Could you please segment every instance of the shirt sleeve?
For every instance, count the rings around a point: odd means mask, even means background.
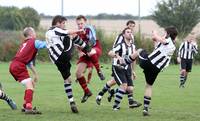
[[[113,48],[118,44],[122,42],[123,38],[123,35],[121,34],[117,36],[113,44]]]
[[[67,30],[56,27],[54,30],[56,35],[63,36],[65,36],[69,34],[69,31]]]
[[[39,40],[35,40],[35,48],[39,49],[44,48],[46,48],[46,42],[44,41]]]
[[[181,49],[182,51],[184,43],[181,43],[181,44],[178,51],[178,57],[180,57]]]
[[[94,46],[96,43],[96,32],[93,26],[88,25],[84,28],[89,29],[89,33],[88,37],[89,39],[93,44]]]
[[[193,45],[193,50],[196,55],[198,52],[198,46],[195,42]]]
[[[114,47],[113,47],[112,51],[115,53],[119,52],[119,51],[121,48],[121,44],[120,43],[118,44]]]

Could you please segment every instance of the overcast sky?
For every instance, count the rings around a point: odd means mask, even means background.
[[[117,14],[123,14],[127,13],[136,16],[138,15],[138,0],[63,0],[64,2],[64,14],[65,16],[72,15],[77,15],[81,14],[86,15],[95,15],[100,13]],[[27,6],[33,7],[35,9],[40,13],[43,13],[47,15],[54,15],[61,14],[61,0],[0,0],[0,5],[3,6],[15,6],[21,8]],[[140,0],[141,6],[141,16],[143,16],[150,15],[155,8],[156,3],[161,1],[163,0]]]

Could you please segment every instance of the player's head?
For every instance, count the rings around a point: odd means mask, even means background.
[[[133,32],[135,25],[135,21],[131,20],[129,20],[128,22],[127,20],[126,26],[129,27]]]
[[[65,27],[65,23],[67,20],[64,16],[58,15],[54,17],[52,21],[52,26],[56,26],[62,29],[66,28]]]
[[[177,34],[178,36],[178,31],[177,30],[174,26],[170,26],[170,27],[165,28],[165,30],[167,34],[166,38],[167,37],[169,37],[174,41],[175,41]]]
[[[194,32],[192,32],[188,35],[187,40],[188,42],[192,42],[196,41],[196,37]]]
[[[24,27],[23,34],[25,38],[36,38],[36,34],[34,29],[31,27],[26,27],[25,29]]]
[[[84,29],[85,26],[87,21],[86,17],[82,15],[80,15],[76,17],[76,22],[79,30],[80,29]]]
[[[132,40],[132,32],[131,28],[127,27],[122,31],[122,33],[125,39],[130,40]]]

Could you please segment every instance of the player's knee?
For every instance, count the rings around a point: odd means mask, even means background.
[[[76,77],[79,78],[83,75],[81,71],[79,70],[77,70],[76,73]]]
[[[128,86],[127,89],[128,92],[131,93],[133,92],[133,86]]]
[[[120,87],[125,91],[127,90],[127,84],[123,83]]]
[[[181,75],[186,75],[186,70],[184,69],[181,70]]]

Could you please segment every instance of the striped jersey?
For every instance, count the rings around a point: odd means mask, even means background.
[[[186,41],[182,43],[181,44],[179,48],[178,55],[180,58],[187,59],[193,59],[194,54],[197,54],[198,52],[197,44],[195,43],[190,42]]]
[[[78,46],[83,48],[84,47],[86,46],[86,43],[85,43],[81,40],[79,36],[77,36],[71,40],[68,34],[68,31],[57,27],[51,27],[46,33],[46,41],[49,54],[49,56],[52,62],[55,63],[55,62],[59,57],[62,53],[63,52],[65,52],[72,53],[72,49],[74,44]]]
[[[122,42],[124,38],[122,33],[118,35],[115,40],[113,44],[113,48],[118,44]],[[134,36],[132,34],[132,43],[134,43]]]
[[[171,57],[173,54],[176,48],[171,38],[169,36],[166,40],[166,43],[162,43],[158,42],[158,43],[155,47],[155,48],[152,53],[150,53],[148,57],[152,64],[156,66],[157,68],[161,70],[169,65],[171,58]]]
[[[123,38],[120,43],[116,44],[113,48],[112,51],[118,54],[120,57],[125,58],[126,58],[135,52],[135,45],[132,43],[129,45],[128,46]],[[113,65],[119,66],[118,65],[120,64],[118,59],[117,58],[113,58],[112,66]],[[125,67],[126,70],[128,67],[129,66],[131,66],[131,64],[126,64]]]

